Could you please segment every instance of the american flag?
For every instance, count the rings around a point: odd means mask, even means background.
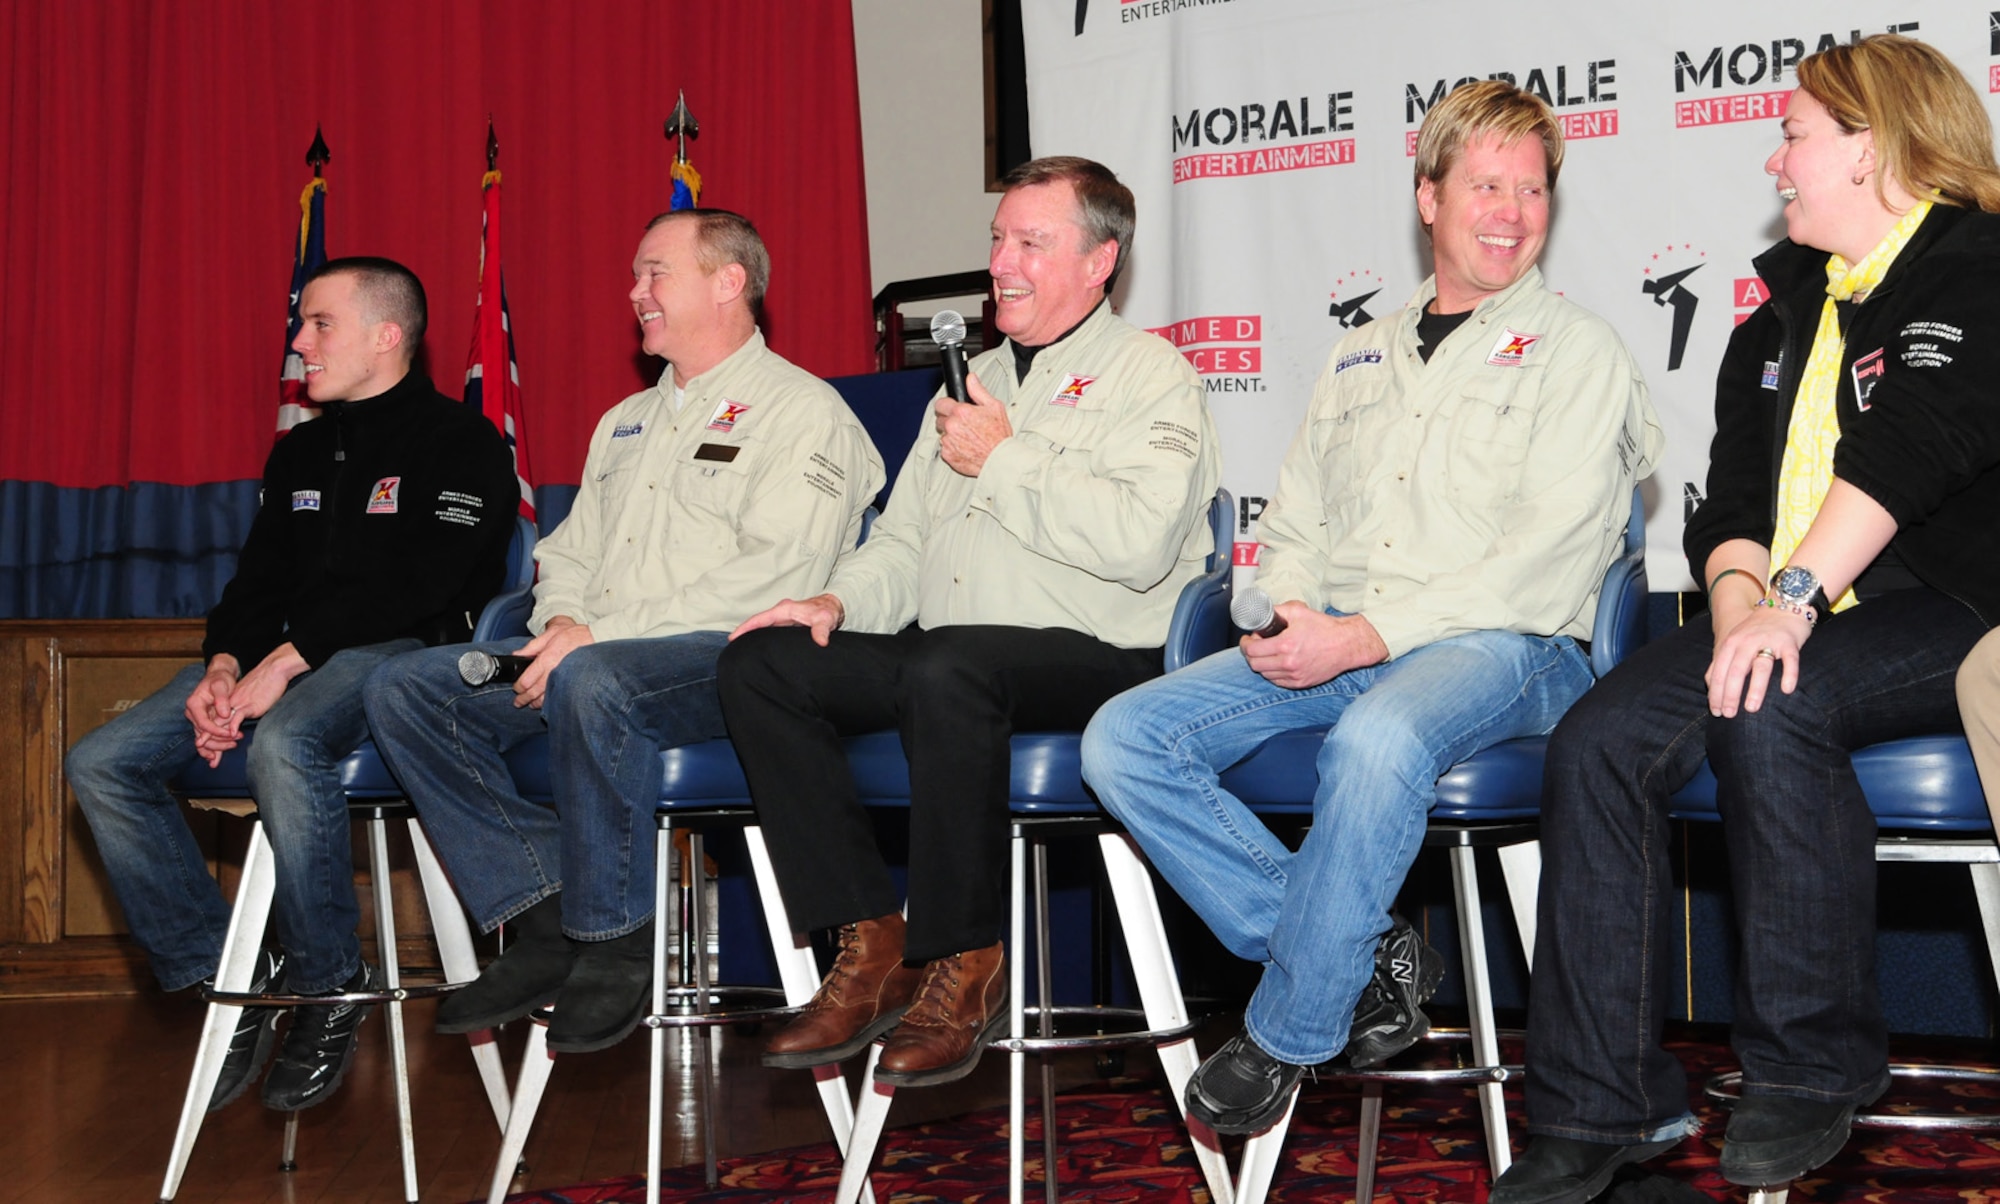
[[[522,417],[522,401],[510,319],[506,301],[500,251],[500,172],[492,169],[483,178],[483,229],[479,300],[464,387],[464,403],[479,408],[503,434],[513,455],[520,495],[520,514],[532,521],[536,519],[532,473]]]
[[[300,308],[301,294],[306,281],[326,261],[324,205],[326,181],[316,174],[300,197],[301,219],[289,297],[287,326],[281,370],[280,398],[275,437],[281,437],[294,426],[316,416],[306,393],[302,358],[290,347],[302,327]]]

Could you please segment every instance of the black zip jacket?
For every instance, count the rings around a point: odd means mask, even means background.
[[[511,455],[498,431],[480,412],[443,397],[414,369],[389,390],[371,399],[325,405],[321,416],[295,427],[278,441],[266,463],[260,505],[231,581],[208,618],[204,657],[230,653],[246,673],[288,639],[314,669],[340,649],[411,636],[432,645],[467,640],[481,606],[500,589],[519,499]]]
[[[1899,524],[1888,550],[1870,571],[1893,560],[1922,583],[1966,603],[1990,626],[2000,619],[2000,351],[2000,217],[1939,204],[1934,207],[1867,302],[1839,306],[1845,341],[1836,404],[1840,435],[1833,473],[1883,506]],[[1684,552],[1698,575],[1718,545],[1740,537],[1768,547],[1773,537],[1778,483],[1788,422],[1824,304],[1827,254],[1786,240],[1756,258],[1755,267],[1773,295],[1733,333],[1720,369],[1706,498],[1685,527]]]

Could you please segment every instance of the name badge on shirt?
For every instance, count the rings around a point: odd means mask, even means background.
[[[728,463],[733,461],[742,449],[738,446],[704,443],[698,446],[693,456],[694,460]]]

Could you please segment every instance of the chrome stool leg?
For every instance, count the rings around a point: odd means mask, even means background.
[[[1378,1163],[1381,1123],[1384,1104],[1384,1083],[1378,1080],[1371,1080],[1363,1084],[1358,1137],[1356,1191],[1356,1204],[1371,1204],[1374,1194],[1374,1185]]]
[[[1033,865],[1037,922],[1038,1036],[1046,1041],[1053,1036],[1054,998],[1052,978],[1051,927],[1049,908],[1047,845],[1038,837],[1033,843]],[[1058,1159],[1055,1120],[1055,1077],[1051,1054],[1045,1052],[1040,1055],[1043,1133],[1045,1204],[1058,1204]]]
[[[689,830],[690,854],[684,874],[683,893],[689,898],[690,934],[698,1011],[712,1007],[709,989],[707,920],[703,838],[699,830]],[[695,1027],[698,1093],[706,1186],[712,1190],[720,1184],[714,1121],[715,1071],[709,1025]],[[687,972],[683,962],[683,978]]]
[[[658,1204],[663,1141],[666,1040],[666,1028],[655,1026],[649,1031],[649,1097],[645,1204]],[[669,896],[673,850],[671,824],[662,822],[659,827],[656,843],[655,872],[655,938],[654,942],[652,1010],[655,1015],[663,1014],[667,1007],[667,930],[665,904]]]

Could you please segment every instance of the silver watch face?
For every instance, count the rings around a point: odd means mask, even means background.
[[[1786,566],[1772,582],[1773,592],[1782,599],[1801,604],[1808,603],[1819,588],[1818,578],[1811,570],[1797,566]]]

